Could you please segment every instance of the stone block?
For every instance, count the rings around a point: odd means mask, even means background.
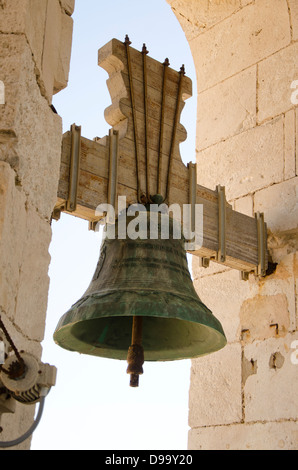
[[[185,33],[188,40],[189,41],[231,15],[237,11],[241,6],[241,0],[202,0],[199,2],[191,2],[188,0],[167,0],[181,25],[183,30]]]
[[[23,334],[37,341],[42,341],[44,333],[49,284],[48,268],[50,263],[50,257],[48,249],[51,241],[51,228],[49,223],[41,219],[35,209],[27,209],[26,230],[23,235],[23,250],[20,263],[19,285],[17,295],[15,322],[22,330]]]
[[[192,361],[191,378],[191,384],[189,398],[189,408],[190,412],[189,423],[190,427],[209,426],[239,422],[242,418],[241,374],[241,348],[239,344],[230,344],[222,350],[208,356],[197,359]]]
[[[298,4],[296,0],[288,0],[290,11],[290,15],[292,30],[293,40],[297,40],[298,38]]]
[[[288,45],[291,40],[288,6],[286,0],[258,0],[241,9],[209,30],[195,38],[190,43],[197,71],[197,80],[199,92],[211,87],[218,83],[255,64]]]
[[[38,0],[29,0],[29,1],[24,17],[24,27],[23,31],[26,35],[33,55],[37,71],[40,76],[42,72],[42,62],[44,39],[44,29],[46,21],[47,13],[47,2]]]
[[[7,163],[0,161],[0,310],[6,314],[14,322],[25,337],[39,341],[43,339],[49,282],[48,271],[50,260],[48,249],[51,239],[51,229],[49,223],[41,219],[35,210],[27,207],[25,195],[21,189],[15,185],[16,175]],[[18,344],[22,343],[19,338]]]
[[[198,95],[198,111],[199,109],[197,128],[197,145],[199,150],[203,149],[218,142],[255,126],[256,122],[256,65],[250,68]]]
[[[234,201],[234,210],[241,213],[249,216],[252,217],[254,216],[253,197],[249,195],[238,199]]]
[[[297,264],[295,252],[284,255],[278,262],[275,272],[260,280],[251,279],[251,284],[256,283],[258,287],[258,294],[251,299],[252,304],[259,299],[260,303],[255,303],[255,309],[251,308],[250,319],[247,318],[248,323],[245,324],[249,330],[249,323],[255,329],[256,337],[251,333],[251,339],[265,339],[268,337],[278,337],[285,336],[289,331],[293,331],[297,329],[296,316],[295,285],[295,279],[297,279],[297,273],[295,269]],[[244,311],[247,305],[242,304],[240,316],[242,327],[245,330],[244,317]],[[267,318],[267,324],[263,321]],[[261,316],[261,320],[257,319]]]
[[[71,17],[65,14],[61,16],[61,32],[59,50],[57,66],[55,75],[54,86],[54,94],[58,92],[62,89],[67,85],[68,81],[70,66],[70,61],[72,42],[73,20]]]
[[[0,29],[1,33],[24,33],[25,27],[25,23],[30,0],[5,0],[1,5],[0,25]]]
[[[245,417],[245,422],[264,421],[275,421],[285,419],[298,419],[298,400],[297,396],[298,378],[298,365],[293,362],[293,344],[298,338],[298,332],[279,338],[271,338],[265,341],[257,341],[244,347],[244,355],[247,360],[253,361],[257,368],[257,373],[249,376],[244,385],[244,395]]]
[[[267,295],[258,295],[251,299],[244,301],[241,307],[240,314],[240,318],[242,335],[242,339],[246,342],[252,342],[256,340],[261,340],[279,335],[283,336],[288,332],[290,323],[290,316],[286,294],[280,293],[280,294],[265,296]]]
[[[189,441],[188,446],[189,450],[246,450],[269,450],[273,451],[280,450],[297,450],[298,444],[297,422],[293,421],[285,421],[281,422],[277,422],[245,424],[236,424],[225,426],[213,426],[204,428],[192,429],[189,433]]]
[[[239,198],[272,184],[277,183],[283,180],[284,127],[283,118],[278,118],[270,122],[265,125],[256,127],[217,144],[209,148],[202,151],[197,154],[198,171],[198,181],[203,185],[210,188],[214,188],[219,184],[226,187],[227,200]]]
[[[297,107],[295,112],[296,122],[296,176],[298,176],[298,109]]]
[[[61,118],[50,109],[47,102],[41,95],[36,81],[31,51],[24,36],[14,35],[5,35],[0,44],[0,67],[6,87],[6,104],[0,107],[0,131],[1,137],[0,142],[0,158],[9,161],[17,172],[18,182],[27,194],[28,202],[37,208],[42,215],[49,219],[56,202],[60,168],[62,129]]]
[[[1,33],[25,34],[26,35],[32,51],[36,66],[40,75],[41,71],[41,61],[43,49],[44,33],[44,27],[46,19],[47,7],[47,2],[38,0],[5,0],[4,6],[1,10],[0,21],[0,29]]]
[[[4,6],[1,10],[0,25],[0,31],[4,34],[25,34],[31,49],[35,65],[36,76],[43,95],[51,102],[53,93],[56,93],[67,86],[71,50],[72,32],[73,24],[69,15],[73,12],[74,5],[74,1],[70,0],[64,0],[61,5],[59,0],[52,0],[49,2],[37,0],[6,0]]]
[[[295,177],[296,171],[296,164],[295,151],[296,153],[295,145],[296,137],[295,135],[296,131],[295,114],[295,110],[291,110],[285,114],[285,146],[284,179],[286,180]]]
[[[273,234],[278,232],[295,231],[298,229],[298,177],[296,177],[268,187],[255,193],[254,202],[254,207],[255,211],[264,212],[266,221],[268,228]]]
[[[13,319],[15,314],[16,303],[16,299],[19,283],[19,273],[23,249],[23,239],[22,235],[25,231],[26,223],[26,212],[25,205],[26,199],[24,194],[16,188],[15,183],[16,175],[8,163],[0,161],[0,309]]]
[[[18,113],[18,105],[22,98],[22,90],[19,85],[22,75],[22,69],[19,63],[23,61],[23,57],[26,46],[26,39],[20,35],[0,34],[0,61],[1,79],[5,86],[5,104],[0,106],[0,127],[2,142],[3,143],[4,136],[8,137],[15,136],[16,134],[14,125],[16,121]],[[4,150],[0,158],[5,159]]]
[[[61,39],[61,9],[59,0],[53,0],[48,3],[47,15],[47,19],[45,27],[44,36],[43,61],[42,62],[42,75],[47,99],[51,102],[52,97],[55,87],[58,91],[60,84],[59,82],[55,83],[55,77],[59,56],[59,50]]]
[[[75,5],[75,0],[60,0],[62,8],[63,8],[68,15],[72,15],[74,11]]]
[[[229,342],[239,341],[241,337],[241,325],[239,316],[241,307],[244,301],[257,295],[258,291],[258,285],[252,280],[245,282],[240,280],[238,271],[234,270],[230,270],[216,274],[203,277],[194,281],[195,288],[201,300],[212,312],[217,319],[221,322],[227,338]]]
[[[294,107],[291,98],[293,91],[291,87],[292,82],[298,79],[298,65],[297,61],[298,49],[298,43],[295,43],[280,51],[263,61],[258,66],[258,122],[260,123],[267,119],[270,119],[285,112]]]

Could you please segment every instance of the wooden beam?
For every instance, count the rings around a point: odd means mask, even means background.
[[[110,74],[107,83],[113,104],[105,111],[105,118],[112,127],[110,135],[100,139],[91,140],[81,137],[80,142],[80,169],[77,191],[76,210],[70,214],[93,223],[99,219],[95,211],[99,204],[108,203],[111,197],[110,193],[112,172],[111,155],[118,156],[116,177],[117,181],[113,181],[117,194],[126,197],[127,205],[138,202],[138,191],[146,201],[149,186],[151,197],[157,193],[159,180],[162,195],[165,196],[170,165],[170,189],[167,204],[179,204],[182,210],[184,205],[194,201],[203,206],[203,239],[201,248],[190,252],[196,256],[210,259],[235,269],[248,272],[257,270],[259,265],[258,241],[258,225],[256,219],[234,211],[229,204],[225,202],[224,221],[225,231],[223,239],[218,237],[222,226],[222,201],[216,188],[209,189],[196,184],[196,197],[194,197],[194,176],[182,162],[178,145],[186,139],[186,131],[180,123],[180,117],[185,101],[192,93],[192,84],[189,78],[177,72],[146,55],[146,73],[144,77],[144,63],[143,54],[129,46],[130,68],[125,44],[117,40],[113,39],[99,51],[99,65]],[[55,218],[60,211],[67,212],[67,201],[69,196],[73,137],[71,130],[63,135],[61,165],[57,204],[54,213]],[[225,241],[225,256],[223,262],[218,257],[222,239]],[[173,127],[178,118],[176,138],[173,143]],[[117,135],[117,150],[113,147],[116,141],[111,139],[113,135]],[[177,103],[179,83],[181,87],[181,95]],[[166,87],[163,86],[166,67]],[[170,162],[171,147],[174,151]],[[161,126],[163,129],[161,145]],[[265,263],[268,263],[266,251]],[[135,159],[138,152],[138,163]]]

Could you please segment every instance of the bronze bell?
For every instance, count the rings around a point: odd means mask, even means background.
[[[219,350],[225,346],[226,340],[221,324],[199,298],[194,288],[188,268],[183,238],[174,238],[174,220],[165,215],[158,214],[158,236],[150,239],[150,211],[142,213],[145,220],[145,229],[141,230],[135,240],[123,236],[123,226],[128,229],[133,217],[126,216],[124,221],[119,217],[113,229],[113,237],[107,230],[94,276],[86,292],[60,320],[54,334],[54,339],[57,344],[68,350],[96,356],[123,360],[128,358],[129,366],[127,372],[131,374],[131,386],[138,386],[138,375],[142,373],[142,362],[147,361],[164,361],[198,357]],[[169,223],[169,239],[162,239],[162,223],[166,217]]]

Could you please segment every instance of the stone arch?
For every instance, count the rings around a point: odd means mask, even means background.
[[[297,375],[291,363],[291,346],[297,337],[297,308],[294,294],[297,278],[298,201],[296,191],[298,183],[297,152],[297,109],[291,85],[298,79],[298,9],[296,0],[207,0],[200,2],[193,0],[168,0],[183,28],[190,45],[196,67],[198,87],[197,153],[198,179],[203,185],[213,188],[219,183],[225,186],[228,200],[236,210],[251,216],[257,211],[264,212],[269,232],[269,251],[273,261],[278,264],[276,271],[259,282],[251,276],[248,282],[240,281],[236,272],[212,265],[207,270],[194,264],[194,282],[202,299],[222,322],[229,341],[228,347],[214,357],[194,361],[190,392],[190,432],[189,445],[190,449],[278,449],[280,445],[289,449],[297,447],[293,421],[297,420],[293,391],[293,382],[297,383]],[[272,374],[272,358],[278,351],[285,359],[278,370],[279,376]],[[247,363],[259,365],[247,378]],[[294,291],[288,292],[286,282],[290,283]],[[285,388],[285,381],[292,385]]]

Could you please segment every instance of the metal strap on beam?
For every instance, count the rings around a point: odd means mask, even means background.
[[[267,268],[266,263],[267,241],[267,229],[266,225],[264,221],[264,214],[259,212],[255,214],[257,224],[258,244],[258,265],[256,269],[256,275],[263,277],[266,276],[266,270]]]
[[[195,230],[196,202],[197,202],[197,164],[191,163],[192,162],[188,163],[189,175],[189,203],[191,207],[190,228],[191,232],[194,234]]]
[[[226,204],[225,187],[219,185],[217,186],[218,198],[218,246],[217,261],[223,263],[226,261]]]
[[[108,190],[107,199],[108,205],[113,206],[115,215],[117,209],[118,183],[118,172],[119,150],[119,131],[110,128],[109,133],[109,167]],[[99,217],[89,221],[89,231],[97,231],[98,229]],[[108,213],[104,213],[106,214],[108,222],[110,219]],[[112,218],[114,222],[114,218],[112,217]]]
[[[77,207],[77,196],[79,177],[80,166],[81,144],[81,126],[76,126],[74,123],[71,127],[71,150],[70,169],[69,184],[68,199],[66,203],[66,210],[69,212],[74,212]]]
[[[112,205],[116,211],[117,192],[118,176],[118,168],[119,146],[119,132],[110,128],[109,137],[110,141],[109,152],[109,173],[108,196],[108,204]]]

